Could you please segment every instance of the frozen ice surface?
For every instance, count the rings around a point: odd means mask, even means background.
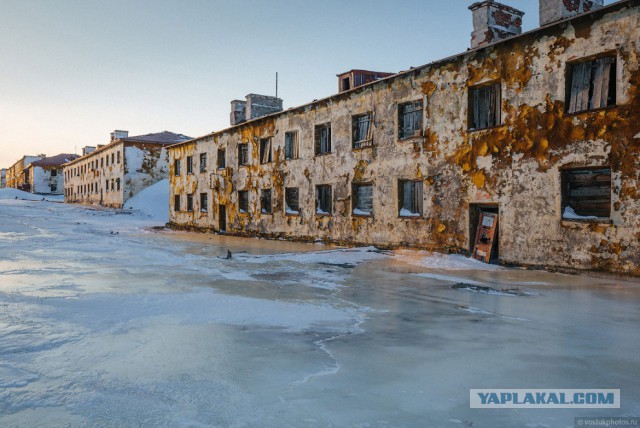
[[[640,285],[636,280],[574,276],[492,267],[461,257],[410,251],[381,252],[373,248],[352,249],[150,229],[163,223],[139,210],[111,210],[8,198],[0,204],[0,426],[125,426],[386,427],[502,427],[525,426],[572,427],[575,416],[627,416],[640,414],[640,336],[636,333],[640,317]],[[469,410],[469,388],[621,388],[622,408],[609,410]]]

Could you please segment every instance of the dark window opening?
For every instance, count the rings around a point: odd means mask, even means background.
[[[241,166],[248,165],[248,144],[244,143],[238,145],[238,165]]]
[[[373,145],[373,129],[371,121],[371,114],[365,114],[367,115],[354,116],[352,119],[352,128],[353,148],[357,148],[370,147]]]
[[[316,188],[316,215],[332,215],[332,194],[330,185],[317,185]]]
[[[298,136],[299,135],[297,131],[293,131],[285,133],[285,159],[289,160],[290,159],[296,159],[299,157]]]
[[[180,170],[181,168],[181,164],[180,159],[175,159],[174,162],[174,174],[175,176],[179,176],[181,172]]]
[[[295,215],[299,214],[300,209],[299,208],[299,193],[298,188],[285,188],[285,214]]]
[[[180,195],[174,195],[174,211],[178,212],[181,208]]]
[[[193,157],[191,156],[187,156],[186,161],[187,174],[193,174]]]
[[[121,153],[119,150],[117,153],[117,163],[121,163]]]
[[[342,91],[346,91],[350,89],[351,88],[350,83],[350,78],[348,77],[346,77],[342,79]]]
[[[354,215],[367,216],[371,216],[373,208],[372,191],[373,188],[371,184],[354,184],[352,188],[353,212]]]
[[[501,125],[501,85],[499,82],[492,84],[469,88],[469,129],[472,130],[489,128]]]
[[[260,139],[260,164],[266,164],[272,162],[272,151],[271,146],[272,138]]]
[[[261,193],[260,200],[261,209],[261,213],[266,214],[271,214],[272,212],[272,206],[271,189],[263,189]]]
[[[116,181],[116,190],[119,191],[121,190],[121,183],[120,178],[117,178]]]
[[[331,124],[323,124],[315,126],[315,154],[320,155],[324,154],[331,153]]]
[[[208,194],[206,193],[200,193],[200,211],[203,212],[208,212]]]
[[[248,191],[244,190],[246,191],[238,191],[238,206],[239,212],[243,213],[247,213],[249,209],[249,196]]]
[[[207,166],[207,154],[205,153],[201,153],[199,156],[199,172],[202,173],[206,172]]]
[[[221,148],[222,149],[218,149],[217,154],[217,166],[219,169],[226,168],[226,150]]]
[[[413,102],[399,104],[398,109],[398,134],[400,139],[409,138],[422,135],[422,127],[423,105],[422,101],[415,101]]]
[[[562,218],[569,220],[582,220],[605,219],[610,218],[611,206],[611,171],[608,167],[598,169],[572,169],[562,171]]]
[[[422,215],[422,189],[423,185],[422,181],[404,180],[400,180],[398,188],[399,204],[399,216],[404,217],[417,217]]]
[[[187,210],[188,212],[192,212],[193,210],[193,194],[187,194]]]
[[[51,171],[51,177],[56,177],[58,174],[58,170],[54,169],[52,170]]]
[[[571,65],[570,70],[570,75],[567,81],[570,85],[567,91],[567,112],[572,113],[600,108],[615,105],[616,101],[616,57],[606,57],[598,59],[579,63]]]

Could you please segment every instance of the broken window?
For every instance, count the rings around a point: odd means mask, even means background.
[[[370,114],[363,115],[355,116],[352,119],[352,124],[353,148],[357,149],[358,148],[371,147],[373,144],[373,138],[372,115]]]
[[[399,216],[404,217],[416,217],[422,215],[422,189],[423,185],[422,181],[406,180],[399,180],[398,192],[399,200]]]
[[[220,148],[217,152],[217,168],[222,169],[222,168],[226,168],[226,151],[224,148]]]
[[[175,159],[174,162],[174,174],[175,176],[179,176],[181,172],[180,170],[181,168],[181,164],[180,159]]]
[[[372,184],[354,184],[352,188],[353,214],[363,216],[370,216],[372,213],[373,204],[372,201]]]
[[[115,189],[115,179],[111,179],[111,191],[114,191]]]
[[[56,177],[58,174],[58,170],[54,169],[52,170],[51,171],[51,177]]]
[[[298,188],[285,188],[285,213],[291,215],[299,215],[299,193]]]
[[[208,194],[206,193],[200,193],[200,211],[203,212],[207,212],[208,210]]]
[[[241,166],[248,165],[248,144],[244,143],[240,144],[238,144],[238,165]]]
[[[174,211],[176,211],[176,212],[180,211],[180,205],[181,207],[180,199],[180,195],[174,195]]]
[[[331,153],[331,124],[323,124],[315,126],[315,155],[321,155]]]
[[[207,166],[207,154],[205,153],[201,153],[199,156],[199,169],[200,173],[202,173],[206,172]]]
[[[247,213],[249,209],[249,196],[248,191],[244,190],[245,191],[238,191],[238,206],[239,212],[243,213]]]
[[[398,130],[399,138],[402,139],[420,136],[422,133],[423,101],[414,101],[401,104],[398,105]]]
[[[121,161],[121,153],[119,150],[117,153],[117,163],[120,163]]]
[[[297,159],[299,156],[299,146],[298,139],[299,133],[296,131],[293,131],[285,133],[285,159],[289,160],[290,159]]]
[[[272,139],[270,138],[260,139],[260,164],[266,164],[272,162],[272,152],[271,145]]]
[[[109,179],[105,180],[105,191],[108,192],[109,190],[109,180],[107,180]]]
[[[331,185],[316,185],[316,214],[321,215],[331,215],[332,211],[332,206]]]
[[[192,212],[193,210],[193,194],[187,194],[187,210],[188,212]]]
[[[348,77],[346,77],[342,79],[342,91],[346,91],[350,89],[350,78]]]
[[[489,128],[501,125],[501,82],[469,88],[469,129],[472,130]]]
[[[121,190],[121,185],[120,178],[117,178],[116,181],[116,190],[119,191]]]
[[[193,157],[191,156],[187,156],[186,159],[186,164],[187,174],[193,174]]]
[[[115,154],[113,153],[111,153],[111,164],[114,164]]]
[[[261,209],[261,213],[266,214],[271,214],[272,212],[272,208],[271,189],[263,189],[261,193],[260,199]]]
[[[590,169],[582,168],[562,170],[562,218],[572,220],[606,219],[610,217],[611,207],[611,168]]]
[[[568,89],[568,107],[567,112],[572,113],[601,108],[616,104],[616,57],[605,57],[594,60],[578,63],[571,65],[570,70],[570,75],[568,81],[571,85]]]

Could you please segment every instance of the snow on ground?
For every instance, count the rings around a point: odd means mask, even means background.
[[[4,188],[0,190],[0,200],[11,199],[15,199],[33,201],[39,201],[64,202],[64,195],[43,195],[26,192],[18,189],[10,188]]]
[[[146,188],[125,202],[124,208],[138,211],[164,224],[169,221],[169,208],[168,204],[169,196],[169,179],[164,179]]]
[[[640,317],[640,283],[492,267],[462,258],[410,251],[381,252],[372,247],[351,249],[211,235],[151,231],[161,221],[138,210],[127,211],[10,199],[0,202],[0,426],[247,426],[251,427],[448,426],[573,426],[574,416],[615,416],[640,414],[640,396],[637,327]],[[469,388],[621,388],[622,409],[580,410],[469,410]]]

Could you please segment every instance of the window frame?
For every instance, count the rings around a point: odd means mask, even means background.
[[[174,207],[174,212],[181,212],[181,197],[179,194],[175,194],[177,195],[174,195],[174,202],[173,209]]]
[[[237,192],[238,204],[238,212],[241,214],[248,214],[249,212],[249,191],[247,190],[238,190]],[[242,206],[245,202],[247,207],[243,209]]]
[[[492,80],[468,87],[468,103],[467,126],[467,131],[470,132],[480,131],[494,128],[502,126],[503,114],[502,109],[503,93],[501,80]],[[499,103],[493,105],[495,111],[493,111],[493,123],[489,120],[492,117],[491,104],[486,107],[487,118],[487,126],[482,127],[478,126],[480,122],[476,123],[476,119],[480,120],[480,111],[476,112],[475,94],[490,88],[498,88],[497,95],[495,92],[492,97],[484,98],[491,100],[493,96],[493,101],[499,100]],[[497,112],[497,119],[495,116]]]
[[[225,169],[226,167],[226,148],[218,148],[217,151],[217,156],[216,163],[217,169]],[[221,155],[222,152],[222,157]]]
[[[285,142],[284,151],[285,157],[284,155],[285,160],[294,160],[299,158],[299,130],[294,130],[292,131],[285,132]],[[291,151],[287,146],[291,145]],[[293,153],[289,157],[289,152]],[[295,137],[291,139],[289,137]]]
[[[205,152],[203,152],[199,154],[199,172],[202,173],[206,173],[207,171],[207,153]]]
[[[418,138],[423,135],[424,123],[424,100],[422,98],[418,100],[408,101],[397,104],[397,136],[400,141],[414,138]],[[405,129],[404,127],[406,116],[411,113],[412,113],[419,117],[419,128],[413,127],[413,132],[409,134],[405,134]],[[408,106],[419,107],[409,112],[404,110]]]
[[[181,159],[174,159],[174,176],[180,176],[181,174]]]
[[[268,164],[273,162],[273,137],[268,137],[266,138],[261,138],[259,141],[259,148],[260,164],[263,165]]]
[[[267,188],[265,189],[261,189],[260,198],[260,213],[265,215],[269,215],[273,214],[273,202],[272,195],[273,197],[272,188]],[[268,207],[267,205],[268,210],[265,210],[265,202],[268,202]]]
[[[208,212],[208,193],[206,192],[201,192],[200,195],[200,212]]]
[[[314,152],[315,156],[319,156],[330,155],[332,152],[332,141],[331,122],[324,123],[315,125],[314,130]],[[322,138],[322,133],[323,129],[327,131],[327,141],[325,145],[325,149],[328,149],[323,151]]]
[[[374,199],[373,195],[374,191],[372,182],[356,182],[352,184],[352,194],[351,201],[352,199],[352,204],[351,215],[358,217],[373,217],[373,209]],[[358,193],[358,189],[361,187],[371,187],[371,208],[369,213],[365,213],[362,209],[363,213],[356,213],[356,210],[361,210],[358,207],[359,198]]]
[[[561,221],[591,223],[603,223],[611,222],[611,214],[613,211],[612,205],[613,199],[613,174],[610,166],[584,166],[570,165],[560,169],[561,201],[560,217]],[[608,210],[606,217],[601,216],[590,213],[584,214],[576,211],[577,207],[571,205],[570,200],[571,196],[571,181],[570,176],[588,172],[597,173],[608,173],[609,178],[608,183],[608,190],[607,194]],[[571,208],[574,214],[582,218],[565,217],[565,211],[567,207]],[[581,190],[594,191],[595,187],[585,187]]]
[[[423,218],[424,212],[423,202],[424,194],[424,184],[423,180],[409,179],[398,179],[398,202],[397,209],[398,217],[402,219],[419,219]],[[419,195],[412,195],[412,197],[418,205],[418,210],[414,212],[409,209],[405,208],[405,200],[404,195],[405,191],[404,186],[407,183],[413,183],[414,187],[413,193],[418,183],[420,187]],[[412,214],[402,214],[402,210],[406,209]]]
[[[238,143],[238,166],[240,167],[244,167],[249,166],[249,144],[247,143]]]
[[[321,184],[315,186],[315,216],[332,216],[333,208],[333,199],[332,184]],[[329,208],[328,210],[322,209],[321,204],[323,200],[327,201],[328,199]],[[328,188],[328,198],[324,197],[322,199],[321,191],[326,191]]]
[[[355,115],[352,116],[352,126],[351,131],[352,145],[352,149],[355,150],[370,148],[374,146],[373,127],[373,113],[371,112]],[[362,123],[365,117],[368,124],[366,133],[364,139],[355,140],[361,135],[359,127]]]
[[[193,164],[193,156],[187,156],[186,159],[186,171],[187,175],[193,174],[194,173]]]
[[[298,187],[285,187],[284,198],[285,198],[284,205],[284,209],[285,215],[294,216],[299,216],[301,211],[300,208],[300,192]],[[288,198],[291,191],[295,190],[296,195],[295,196],[296,198],[297,210],[291,209]]]
[[[188,193],[186,196],[187,207],[186,211],[189,212],[194,212],[194,202],[193,193]]]
[[[588,112],[596,111],[613,107],[618,105],[617,75],[618,67],[618,56],[616,51],[609,51],[596,55],[589,56],[572,61],[566,63],[565,74],[565,113],[571,115]],[[596,107],[588,107],[592,104],[595,88],[595,80],[590,79],[587,103],[587,108],[577,110],[572,110],[571,105],[574,83],[573,79],[575,70],[575,67],[589,63],[593,63],[607,59],[612,59],[609,71],[607,93],[610,94],[613,89],[613,95],[607,98],[607,105]],[[591,77],[595,79],[594,73],[595,64],[592,64]],[[611,104],[609,104],[609,98],[611,98]]]

